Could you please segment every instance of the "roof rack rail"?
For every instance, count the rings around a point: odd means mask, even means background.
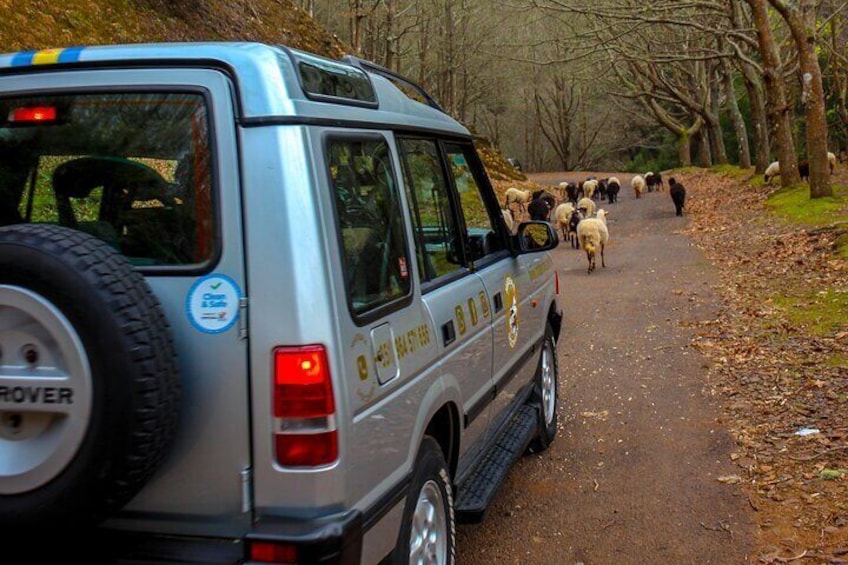
[[[429,106],[446,114],[447,113],[427,92],[422,86],[412,81],[389,69],[367,60],[351,55],[344,55],[340,60],[352,65],[381,76],[393,82],[399,83],[412,89],[418,93],[426,102]]]

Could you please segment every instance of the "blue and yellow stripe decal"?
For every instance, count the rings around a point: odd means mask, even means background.
[[[19,52],[12,57],[11,66],[15,67],[64,63],[77,62],[84,47],[78,46],[79,47],[59,48],[25,51]]]

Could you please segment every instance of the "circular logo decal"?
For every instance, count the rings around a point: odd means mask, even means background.
[[[221,333],[231,328],[235,323],[238,317],[239,307],[239,301],[241,294],[237,284],[230,278],[225,275],[213,274],[197,280],[189,291],[186,301],[186,308],[188,317],[195,328],[205,333]]]
[[[506,277],[505,282],[505,303],[507,310],[507,314],[506,318],[508,341],[510,347],[514,348],[517,342],[519,329],[518,306],[518,301],[517,290],[511,277]]]

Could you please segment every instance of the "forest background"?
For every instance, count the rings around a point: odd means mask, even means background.
[[[690,165],[736,164],[762,171],[776,157],[790,169],[800,160],[810,158],[812,195],[829,196],[829,181],[816,173],[826,168],[823,147],[842,157],[848,149],[848,10],[845,0],[701,0],[696,2],[673,0],[455,0],[69,0],[58,5],[0,0],[0,40],[5,51],[115,42],[236,39],[286,43],[335,58],[347,52],[374,61],[420,83],[450,113],[507,156],[520,160],[525,171],[617,170],[641,172]],[[789,173],[783,185],[797,184],[798,178]]]

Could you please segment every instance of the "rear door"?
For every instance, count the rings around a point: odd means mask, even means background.
[[[38,73],[0,78],[5,117],[7,108],[33,106],[54,108],[56,120],[37,124],[18,124],[0,139],[0,194],[18,190],[20,203],[17,212],[23,222],[64,224],[100,238],[119,250],[144,275],[163,306],[176,342],[182,382],[182,410],[175,444],[156,475],[112,524],[149,528],[154,520],[170,531],[222,523],[249,523],[242,480],[250,466],[247,405],[246,341],[240,333],[245,283],[232,93],[234,87],[223,73],[198,69],[135,69]],[[8,183],[26,168],[25,182],[15,186]]]

